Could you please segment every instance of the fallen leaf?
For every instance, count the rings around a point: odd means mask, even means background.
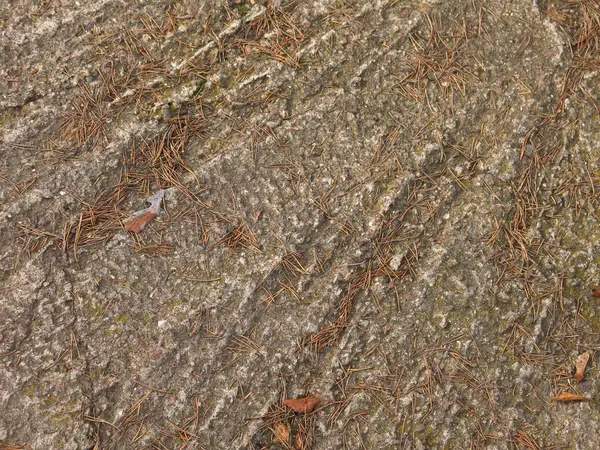
[[[290,437],[290,429],[289,425],[280,422],[274,425],[272,429],[274,436],[277,440],[283,444],[288,444]]]
[[[313,448],[314,440],[314,430],[315,420],[303,420],[304,423],[298,423],[298,427],[295,442],[295,450],[309,450]]]
[[[283,404],[298,413],[308,413],[313,412],[314,407],[321,401],[310,394],[309,396],[301,398],[295,399],[288,399],[283,401]]]
[[[600,297],[600,286],[593,286],[592,289],[593,291],[592,296],[598,298]]]
[[[591,400],[587,397],[580,394],[576,394],[564,391],[559,394],[555,397],[553,397],[553,400],[561,402],[586,401]]]
[[[576,360],[576,372],[574,376],[577,381],[581,383],[584,378],[584,374],[585,370],[590,358],[590,354],[586,351],[578,356]]]
[[[123,221],[125,230],[137,233],[141,232],[149,222],[150,222],[159,215],[161,202],[163,201],[165,191],[162,189],[155,194],[147,198],[147,202],[151,205],[143,210],[136,211],[129,217]]]
[[[148,211],[144,211],[139,214],[135,213],[123,222],[126,230],[131,232],[138,233],[142,231],[148,223],[158,216],[158,215]]]
[[[300,450],[304,450],[305,448],[304,444],[304,440],[301,433],[299,433],[296,435],[295,444],[296,449]]]

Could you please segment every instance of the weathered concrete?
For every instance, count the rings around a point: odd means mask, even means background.
[[[591,288],[598,283],[599,104],[600,12],[595,1],[309,1],[297,3],[257,1],[48,1],[19,0],[0,6],[0,319],[0,447],[44,449],[206,448],[394,449],[399,448],[600,448],[598,367],[593,353],[599,348],[600,312]],[[166,187],[163,216],[137,235],[128,234],[118,222],[144,206],[145,196]],[[315,413],[295,416],[280,401],[309,393],[322,399]],[[575,358],[585,350],[593,354],[582,383],[572,379]],[[551,399],[563,391],[583,394],[592,401],[559,403]],[[290,432],[287,448],[273,433],[279,425]]]

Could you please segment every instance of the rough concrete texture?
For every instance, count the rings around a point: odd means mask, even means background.
[[[600,448],[600,375],[595,353],[600,348],[599,273],[600,6],[596,0],[316,0],[296,1],[138,0],[3,0],[0,11],[0,449],[249,449]],[[128,233],[123,221],[160,188],[166,189],[163,212],[140,233]],[[312,412],[294,413],[282,401],[310,395],[321,401]],[[588,351],[591,357],[580,383],[574,377],[576,357]],[[554,401],[563,392],[580,395],[584,401]]]

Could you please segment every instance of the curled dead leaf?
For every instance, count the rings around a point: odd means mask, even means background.
[[[290,438],[290,429],[289,425],[280,422],[280,423],[275,424],[271,430],[275,438],[284,445],[288,443]]]
[[[147,198],[147,202],[150,203],[150,206],[142,210],[137,211],[123,221],[124,229],[135,233],[139,233],[144,229],[146,225],[159,215],[161,202],[163,201],[165,191],[162,189],[155,194]]]
[[[554,401],[565,402],[584,401],[588,401],[591,399],[587,397],[580,394],[571,393],[566,391],[563,391],[553,398]]]
[[[577,381],[580,382],[584,379],[584,373],[590,358],[590,354],[586,351],[578,356],[576,360],[576,372],[574,376]]]
[[[147,211],[145,211],[140,214],[136,216],[133,215],[131,216],[123,222],[126,231],[130,231],[136,233],[140,233],[144,229],[147,224],[157,217],[157,214]]]
[[[296,435],[295,444],[296,449],[300,450],[304,450],[305,449],[304,440],[301,433],[299,433]]]
[[[301,398],[295,399],[288,399],[283,401],[283,404],[298,413],[308,413],[312,412],[315,407],[320,401],[320,400],[310,394],[309,396]]]

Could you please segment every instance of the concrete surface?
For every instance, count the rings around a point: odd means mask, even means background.
[[[0,449],[259,449],[600,448],[599,374],[595,354],[600,347],[600,312],[593,288],[600,283],[598,270],[600,8],[595,0],[220,1],[8,0],[0,10]],[[122,222],[160,188],[167,189],[161,215],[138,234],[126,232]],[[295,414],[282,401],[307,395],[321,400],[312,413]],[[573,378],[576,357],[586,351],[592,355],[581,384]],[[554,402],[561,392],[580,394],[590,401]]]

